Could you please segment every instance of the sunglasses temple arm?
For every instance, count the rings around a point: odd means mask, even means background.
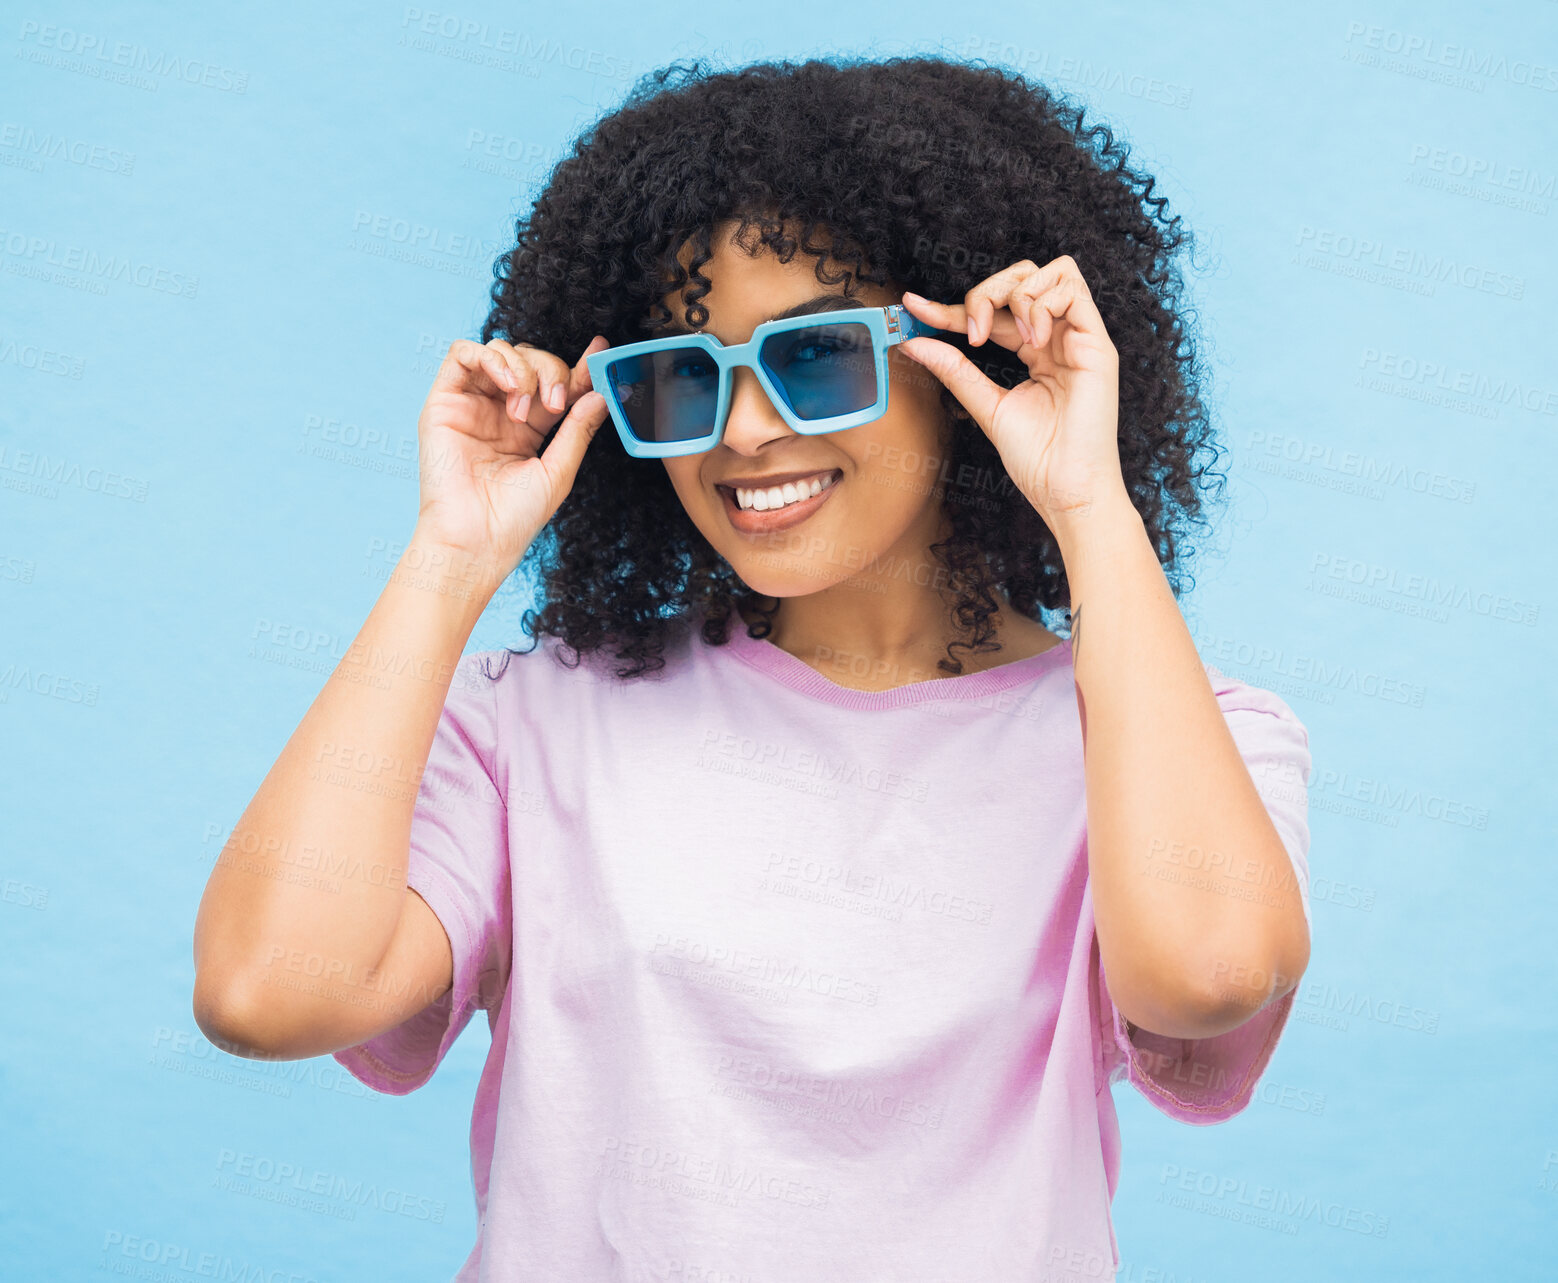
[[[888,336],[888,345],[892,346],[912,338],[922,336],[938,338],[945,336],[949,338],[964,338],[962,334],[934,327],[916,318],[901,304],[886,305]]]

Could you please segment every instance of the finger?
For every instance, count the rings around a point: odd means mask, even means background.
[[[1039,292],[1033,285],[1034,277],[1030,277],[1015,288],[1008,302],[1008,307],[1023,338],[1025,348],[1036,349],[1042,346],[1034,327],[1034,308]]]
[[[1048,351],[1056,334],[1056,321],[1066,316],[1071,304],[1070,291],[1064,283],[1058,282],[1049,289],[1037,294],[1030,300],[1026,321],[1032,331],[1034,347]]]
[[[568,398],[571,403],[592,389],[593,385],[586,361],[587,356],[610,347],[609,342],[602,336],[596,335],[586,347],[573,368],[568,381]]]
[[[989,432],[996,408],[1003,395],[1003,390],[987,377],[957,348],[941,340],[920,336],[899,344],[901,350],[935,374],[952,392],[983,430]]]
[[[991,339],[1013,349],[1020,345],[1024,337],[1008,307],[1013,292],[1041,270],[1031,259],[1024,259],[1010,265],[973,287],[965,296],[965,304],[973,320],[970,341],[971,345],[977,345]],[[1005,318],[999,315],[1002,309],[1008,309]]]
[[[1086,282],[1074,260],[1068,255],[1061,255],[1020,287],[1032,297],[1026,309],[1026,319],[1033,332],[1035,345],[1043,346],[1049,342],[1055,321],[1063,318],[1069,326],[1094,341],[1108,341],[1107,330]]]
[[[1057,363],[1075,366],[1083,362],[1089,351],[1108,355],[1115,351],[1095,305],[1081,280],[1065,278],[1037,297],[1029,311],[1037,345]]]
[[[552,438],[538,458],[547,471],[557,493],[564,494],[569,490],[588,446],[606,417],[607,403],[602,395],[592,390],[584,393],[565,415]]]
[[[936,328],[961,333],[967,333],[967,314],[962,304],[946,304],[934,301],[910,291],[905,291],[902,296],[902,302],[912,315]]]
[[[455,340],[434,378],[433,390],[453,392],[475,391],[487,395],[506,393],[514,387],[514,376],[503,356],[489,347],[469,340]]]
[[[962,304],[942,304],[906,290],[901,299],[911,314],[940,329],[967,334],[970,346],[976,346],[990,338],[1014,352],[1024,339],[1013,317],[996,309],[996,303],[983,296],[968,298]]]
[[[524,423],[532,400],[539,385],[539,376],[530,363],[513,345],[502,339],[492,339],[486,346],[497,352],[504,361],[512,377],[512,383],[506,390],[506,414],[517,423]]]
[[[519,385],[509,398],[509,412],[515,419],[529,422],[531,409],[541,410],[536,427],[550,426],[554,416],[561,413],[567,404],[566,387],[570,372],[566,363],[551,353],[527,344],[514,345],[505,340],[494,338],[488,345],[502,353],[519,378]]]

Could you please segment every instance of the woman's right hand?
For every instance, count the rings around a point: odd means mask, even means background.
[[[494,338],[484,345],[470,340],[455,340],[438,371],[418,421],[421,498],[417,537],[471,556],[484,568],[483,577],[494,590],[511,572],[570,491],[587,445],[606,418],[606,399],[593,390],[584,357],[610,345],[597,334],[571,369],[563,360],[538,348]],[[555,426],[558,430],[543,454],[542,444]]]

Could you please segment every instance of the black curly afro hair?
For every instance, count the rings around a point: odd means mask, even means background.
[[[665,300],[681,289],[686,323],[691,329],[708,323],[700,300],[710,289],[703,268],[718,225],[739,222],[737,236],[786,260],[801,251],[815,256],[817,279],[851,292],[858,280],[955,302],[985,277],[1023,258],[1041,264],[1068,253],[1079,265],[1119,355],[1119,450],[1128,490],[1176,596],[1186,587],[1181,555],[1191,526],[1203,527],[1202,484],[1221,449],[1214,441],[1201,393],[1204,372],[1180,308],[1177,252],[1191,240],[1152,179],[1128,164],[1128,147],[1063,95],[997,67],[932,57],[757,63],[732,71],[681,60],[641,78],[619,109],[596,121],[559,162],[495,268],[490,311],[481,333],[559,354],[570,365],[597,332],[616,345],[652,336],[671,316]],[[595,435],[568,495],[519,570],[531,581],[539,608],[524,611],[523,628],[554,637],[579,655],[612,646],[623,679],[661,668],[667,633],[680,622],[699,626],[708,644],[724,644],[731,619],[767,637],[777,605],[767,611],[687,517],[664,468],[628,457],[609,422]],[[956,429],[934,489],[950,522],[950,537],[931,548],[955,589],[953,619],[966,640],[950,644],[943,671],[962,671],[952,648],[991,650],[999,585],[1013,610],[1042,623],[1042,611],[1066,612],[1070,589],[1054,534],[1007,477],[996,449],[943,388],[942,404]],[[1001,387],[1028,377],[1014,353],[955,345]]]

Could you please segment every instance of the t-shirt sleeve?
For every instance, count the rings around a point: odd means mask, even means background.
[[[399,1025],[364,1043],[335,1052],[333,1057],[369,1088],[392,1095],[404,1095],[426,1083],[477,1009],[486,1009],[492,1027],[507,983],[512,953],[512,911],[506,802],[496,781],[497,705],[493,681],[483,673],[482,652],[463,657],[452,679],[419,787],[412,820],[406,884],[428,903],[446,930],[453,954],[453,982],[450,991]]]
[[[1129,1026],[1109,995],[1104,967],[1099,958],[1097,979],[1105,1061],[1110,1083],[1127,1078],[1161,1113],[1199,1126],[1225,1121],[1247,1107],[1285,1026],[1296,998],[1296,988],[1265,1006],[1236,1028],[1206,1039],[1171,1038]],[[1270,691],[1242,683],[1206,665],[1213,689],[1230,730],[1293,865],[1245,888],[1250,895],[1298,895],[1307,921],[1312,926],[1308,893],[1308,851],[1307,788],[1312,768],[1306,728],[1282,699]]]

